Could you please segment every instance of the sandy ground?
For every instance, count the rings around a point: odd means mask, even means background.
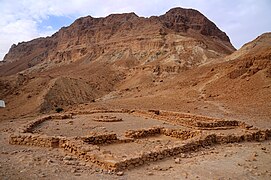
[[[156,126],[160,126],[172,128],[176,127],[176,126],[157,120],[148,118],[137,117],[132,115],[120,113],[106,113],[107,116],[114,116],[123,120],[119,122],[98,122],[93,120],[95,117],[103,115],[101,112],[96,114],[86,115],[78,115],[71,119],[57,120],[47,121],[43,123],[37,128],[33,129],[36,133],[50,135],[60,135],[69,137],[74,136],[82,136],[89,135],[90,132],[115,132],[118,136],[123,136],[126,130],[131,129],[131,130],[135,129],[150,128]],[[179,129],[182,126],[177,126]]]
[[[61,149],[55,148],[45,148],[24,146],[12,145],[8,144],[8,138],[18,125],[29,121],[29,119],[19,119],[21,120],[4,121],[0,122],[0,179],[124,179],[136,179],[140,178],[147,179],[238,179],[271,179],[271,144],[270,140],[262,142],[254,142],[238,144],[237,143],[205,148],[193,153],[182,154],[164,159],[156,162],[152,162],[136,168],[135,169],[125,170],[121,176],[100,169],[93,164],[89,164],[72,156],[68,159],[69,155]],[[81,115],[74,117],[72,125],[77,126],[84,124],[89,127],[93,126],[104,127],[116,131],[119,129],[118,133],[123,133],[124,129],[132,127],[141,128],[155,125],[172,126],[156,120],[146,119],[124,114],[118,114],[116,115],[122,117],[124,121],[120,127],[115,121],[110,128],[111,123],[97,122],[90,120],[93,115]],[[104,150],[109,150],[116,154],[127,154],[137,152],[142,149],[141,145],[148,149],[153,146],[138,142],[135,144],[126,144],[127,147],[115,145],[109,145],[101,146]],[[40,128],[45,133],[70,132],[75,134],[86,133],[79,131],[76,133],[69,129],[71,125],[68,120],[63,120],[59,126],[56,126],[57,121],[55,120],[43,124]],[[152,140],[164,142],[168,141],[175,144],[175,139],[161,136],[149,138],[148,143]],[[180,158],[180,162],[176,163],[175,158]],[[60,130],[55,130],[60,126]],[[49,127],[45,129],[41,127]]]

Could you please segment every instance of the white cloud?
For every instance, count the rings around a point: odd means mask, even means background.
[[[0,15],[1,19],[0,24],[0,60],[1,60],[12,44],[22,41],[26,41],[41,36],[46,36],[55,32],[54,26],[49,24],[43,25],[44,21],[48,20],[51,16],[67,17],[75,19],[81,16],[90,15],[96,17],[102,17],[113,13],[134,12],[140,16],[161,15],[171,8],[178,6],[197,9],[218,25],[218,27],[227,33],[230,37],[234,45],[238,47],[254,38],[264,32],[271,29],[271,10],[271,0],[242,0],[236,1],[214,0],[172,0],[168,1],[162,0],[150,0],[146,1],[132,0],[108,0],[104,1],[94,0],[24,0],[20,1],[16,0],[0,0]]]
[[[37,32],[37,26],[36,22],[32,20],[23,19],[21,20],[17,20],[7,24],[3,27],[0,28],[0,50],[1,48],[0,55],[0,60],[2,56],[3,57],[11,45],[18,42],[31,40],[39,35],[39,32]]]

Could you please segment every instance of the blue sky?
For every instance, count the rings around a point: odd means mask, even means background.
[[[174,7],[180,7],[197,9],[213,22],[230,37],[232,43],[236,48],[240,48],[244,44],[254,39],[259,35],[265,32],[271,31],[271,0],[167,0],[106,0],[102,1],[96,0],[0,0],[0,61],[8,51],[11,45],[24,41],[28,41],[34,38],[51,35],[57,31],[63,26],[68,26],[76,19],[80,17],[90,15],[94,17],[103,17],[113,13],[134,12],[140,16],[148,17],[152,15],[159,15],[163,14],[170,9]]]

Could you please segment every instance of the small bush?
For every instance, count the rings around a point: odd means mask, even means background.
[[[59,113],[63,111],[64,109],[60,107],[58,107],[54,110],[58,113]]]

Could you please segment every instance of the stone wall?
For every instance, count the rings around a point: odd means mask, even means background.
[[[81,140],[86,143],[91,144],[95,144],[93,145],[100,144],[110,144],[118,140],[116,133],[112,133],[98,134],[94,133],[94,134],[88,136],[80,137]]]
[[[169,157],[182,153],[184,153],[196,151],[203,147],[215,145],[215,144],[234,143],[246,141],[262,141],[271,138],[271,130],[263,130],[259,131],[256,131],[252,133],[246,133],[242,135],[226,135],[218,136],[215,134],[204,135],[194,139],[187,140],[184,144],[185,145],[177,145],[168,147],[161,149],[156,149],[152,150],[149,152],[145,152],[126,159],[120,160],[116,167],[116,170],[121,170],[133,168],[142,165],[146,163],[163,159],[167,157]]]
[[[31,133],[34,128],[40,124],[48,120],[57,119],[67,119],[72,118],[72,114],[54,114],[56,115],[45,116],[34,120],[29,122],[25,125],[24,126],[19,128],[18,131],[21,133]]]
[[[264,130],[259,130],[247,132],[243,134],[240,135],[236,135],[232,134],[226,136],[222,135],[216,135],[216,142],[219,144],[231,143],[248,141],[261,141],[268,140],[271,136],[271,129],[268,129]]]
[[[94,117],[93,120],[99,122],[117,122],[122,121],[122,118],[117,118],[116,116],[112,116],[102,115],[103,116]]]
[[[81,159],[87,162],[93,163],[103,169],[110,170],[114,170],[118,169],[118,161],[110,153],[100,150],[99,146],[95,145],[91,145],[77,140],[69,140],[64,143],[61,146],[64,150],[75,155]]]
[[[62,143],[63,142],[65,141],[65,138],[61,137],[50,136],[42,135],[36,135],[28,133],[23,133],[25,134],[14,134],[10,136],[9,141],[10,144],[23,145],[33,146],[46,147],[53,147],[55,148],[59,147],[60,142],[60,138]]]
[[[176,129],[172,129],[161,127],[152,127],[152,128],[136,130],[129,130],[125,132],[125,137],[133,138],[137,139],[139,138],[143,138],[157,135],[161,134],[175,138],[177,138],[183,140],[189,139],[199,135],[201,134],[201,131],[192,131]]]
[[[233,121],[218,120],[214,122],[198,122],[200,121],[195,122],[194,126],[204,128],[213,128],[218,127],[233,126],[239,126],[239,121],[231,120]]]
[[[224,130],[225,128],[242,127],[246,128],[249,126],[244,123],[239,121],[233,120],[226,120],[197,115],[188,114],[184,113],[173,112],[167,111],[151,110],[147,111],[137,110],[132,113],[139,116],[140,116],[157,119],[169,122],[174,124],[195,128],[203,129],[225,127]]]
[[[135,110],[121,109],[112,110],[104,109],[97,109],[95,110],[81,111],[71,112],[71,114],[75,115],[84,114],[88,114],[103,113],[133,113],[134,111]]]
[[[87,162],[94,163],[103,169],[116,171],[133,168],[149,162],[155,161],[186,152],[196,151],[202,147],[211,146],[216,144],[237,143],[249,141],[263,141],[271,138],[271,129],[261,130],[250,130],[243,131],[238,134],[210,134],[206,131],[173,129],[161,127],[154,127],[146,129],[133,130],[129,130],[124,133],[127,138],[118,138],[115,133],[96,134],[92,134],[88,136],[69,138],[58,136],[52,136],[40,135],[31,133],[34,127],[47,120],[58,119],[72,118],[72,114],[55,114],[57,115],[45,116],[30,122],[21,128],[14,134],[10,135],[9,142],[10,144],[34,146],[45,147],[62,148],[66,151],[77,156]],[[98,145],[114,143],[128,143],[134,141],[135,139],[158,135],[161,134],[182,140],[182,144],[174,145],[166,145],[147,151],[132,155],[129,157],[124,158],[115,156],[110,152],[101,150]],[[168,121],[179,121],[178,116],[183,117],[190,118],[191,122],[198,123],[197,126],[202,127],[233,126],[242,126],[246,127],[246,124],[235,121],[212,120],[212,123],[208,118],[202,121],[201,124],[191,118],[190,115],[184,114],[177,115],[173,112],[173,116],[164,116],[172,113],[153,110],[149,112],[143,111],[144,116],[157,117],[167,118]],[[133,112],[137,114],[141,112]]]
[[[161,134],[165,134],[164,135],[176,138],[183,140],[185,140],[201,135],[202,132],[200,131],[190,131],[186,130],[174,129],[163,128],[162,130],[161,128]]]
[[[47,147],[59,147],[61,143],[65,143],[66,139],[65,137],[55,136],[49,136],[45,135],[33,134],[32,131],[33,129],[45,121],[55,119],[63,119],[72,118],[72,114],[52,114],[54,115],[44,116],[42,117],[29,122],[25,125],[21,127],[19,127],[15,133],[15,134],[10,135],[9,143],[11,144],[24,145],[32,146]]]
[[[125,132],[125,137],[134,138],[142,138],[150,136],[153,136],[161,133],[161,131],[162,127],[154,127],[152,128],[147,129],[133,130],[129,130]]]
[[[247,132],[243,134],[237,135],[225,135],[207,134],[200,136],[192,136],[193,137],[183,143],[182,145],[166,146],[160,149],[154,149],[150,151],[141,153],[125,159],[118,159],[113,155],[109,152],[101,151],[98,145],[91,145],[80,140],[76,139],[68,139],[61,137],[51,137],[40,135],[35,135],[28,133],[11,135],[9,140],[10,144],[27,145],[31,146],[50,147],[60,147],[69,152],[88,162],[94,163],[104,169],[109,170],[113,170],[118,171],[120,170],[133,168],[139,166],[148,162],[156,161],[168,157],[187,152],[196,151],[200,148],[217,144],[235,143],[238,142],[238,143],[246,141],[261,141],[269,139],[271,136],[271,130],[267,129],[268,130],[262,130],[251,132]],[[160,132],[167,134],[171,136],[178,136],[178,133],[173,133],[177,131],[172,131],[165,129],[161,130],[160,128]],[[190,133],[187,133],[188,135],[183,136],[184,132],[181,132],[182,135],[181,138],[184,139],[191,136]],[[115,136],[113,135],[108,139],[114,139]],[[194,132],[197,134],[198,132]]]
[[[158,119],[170,122],[174,124],[183,125],[185,126],[198,128],[203,129],[222,127],[226,127],[228,128],[235,127],[248,128],[252,127],[246,124],[246,123],[235,120],[227,120],[216,118],[198,115],[196,115],[185,113],[173,112],[169,111],[153,110],[135,110],[121,109],[117,110],[97,109],[99,110],[86,111],[82,111],[74,113],[72,114],[84,114],[105,113],[132,113],[135,115],[141,116]]]

